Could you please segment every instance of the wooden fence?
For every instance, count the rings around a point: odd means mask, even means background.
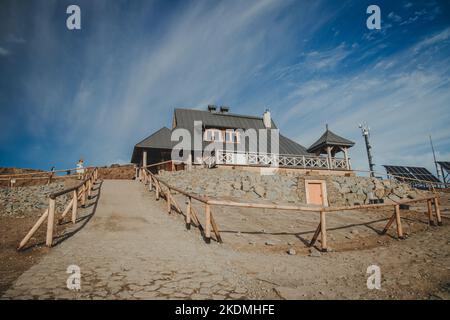
[[[76,186],[53,193],[49,195],[49,205],[48,207],[20,243],[17,250],[21,250],[23,248],[33,235],[44,222],[47,218],[46,246],[51,247],[53,243],[53,238],[55,222],[56,200],[59,197],[68,193],[73,193],[72,199],[68,202],[58,220],[59,224],[71,210],[71,219],[73,224],[76,224],[78,206],[79,204],[84,207],[86,202],[86,198],[90,198],[92,189],[98,178],[98,168],[89,168],[86,172],[86,176],[84,180]]]
[[[75,177],[79,175],[75,172],[81,168],[69,168],[71,169],[66,169],[50,171],[42,171],[32,172],[13,174],[0,174],[0,182],[7,182],[9,187],[13,187],[20,181],[27,181],[46,180],[47,184],[50,184],[52,181],[60,179],[65,179],[69,177]],[[84,172],[95,169],[93,167],[83,167]],[[67,173],[64,175],[58,176],[58,173]],[[83,179],[85,175],[84,173]]]
[[[188,198],[184,215],[186,220],[186,227],[189,229],[192,222],[198,227],[203,236],[206,243],[210,243],[211,235],[211,228],[215,235],[215,240],[220,243],[223,242],[218,227],[215,222],[211,208],[213,206],[225,206],[245,208],[255,208],[281,210],[314,213],[318,215],[319,224],[309,244],[313,247],[320,234],[321,238],[321,247],[322,251],[327,251],[328,246],[327,239],[327,226],[326,222],[328,214],[345,211],[391,207],[393,212],[383,230],[382,234],[386,233],[395,221],[397,235],[399,239],[404,239],[404,236],[401,219],[401,205],[422,202],[427,202],[427,214],[430,225],[434,225],[434,219],[436,219],[437,225],[441,226],[442,222],[437,194],[420,198],[403,200],[388,204],[388,203],[373,204],[346,206],[328,207],[324,206],[302,206],[240,202],[211,199],[207,197],[195,195],[189,193],[176,187],[170,185],[149,170],[154,165],[150,165],[145,168],[139,168],[141,180],[144,184],[149,186],[150,191],[154,190],[157,201],[162,197],[166,200],[168,214],[174,208],[182,215],[183,211],[171,193],[175,191]],[[204,215],[205,213],[204,225],[202,225],[199,219],[198,214],[191,204],[193,200],[200,202],[204,207]],[[156,167],[172,161],[165,161],[167,162],[155,164]],[[433,212],[433,204],[434,208],[435,218]]]

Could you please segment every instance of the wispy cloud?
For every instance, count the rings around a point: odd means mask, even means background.
[[[0,56],[6,56],[10,54],[10,52],[6,49],[2,47],[0,47]]]
[[[437,144],[442,146],[450,144],[450,129],[445,125],[450,119],[448,112],[448,104],[450,100],[450,59],[445,55],[437,55],[433,48],[438,45],[446,47],[449,29],[445,29],[428,37],[389,58],[380,61],[356,75],[328,77],[326,82],[314,80],[303,85],[303,90],[297,89],[284,103],[292,105],[284,114],[281,120],[282,127],[290,126],[292,119],[302,119],[303,129],[296,137],[298,141],[304,141],[306,145],[312,143],[323,131],[313,119],[319,117],[338,133],[359,142],[352,151],[354,168],[366,168],[365,150],[356,125],[366,119],[372,128],[372,137],[376,163],[380,165],[389,163],[433,166],[428,147],[428,135],[432,134]],[[448,156],[448,152],[443,152],[441,156]]]

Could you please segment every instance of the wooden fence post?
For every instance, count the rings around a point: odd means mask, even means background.
[[[427,202],[427,206],[429,222],[429,225],[434,225],[433,217],[432,206],[431,199],[428,199]]]
[[[155,181],[156,195],[156,200],[159,200],[160,188],[159,190],[160,185],[159,187],[159,182],[157,181]]]
[[[55,199],[52,199],[50,198],[49,202],[49,206],[48,213],[49,211],[47,225],[46,244],[49,248],[50,247],[52,246],[53,238],[54,221],[55,209]]]
[[[87,195],[88,197],[86,198],[90,199],[91,197],[91,191],[92,185],[91,180],[90,178],[87,182]]]
[[[434,204],[436,213],[437,223],[440,226],[442,226],[442,222],[441,218],[439,205],[438,200],[438,199],[436,196],[434,199]]]
[[[153,179],[152,175],[148,176],[150,177],[149,182],[149,190],[152,191],[153,187]]]
[[[320,218],[321,236],[321,245],[322,251],[327,251],[327,245],[326,222],[325,211],[321,210],[323,211],[320,211]]]
[[[395,205],[395,212],[396,222],[398,238],[400,239],[404,239],[402,226],[401,221],[400,211],[400,207],[397,203],[397,205]]]
[[[85,207],[86,203],[86,187],[84,183],[82,187],[82,192],[81,203],[82,207]]]
[[[205,206],[205,241],[208,245],[210,243],[211,237],[211,217],[210,206],[211,205],[207,204]]]
[[[170,215],[171,211],[171,192],[169,186],[167,192],[166,196],[167,206],[167,210]]]
[[[188,197],[188,201],[186,213],[186,228],[189,230],[191,226],[191,201],[192,203],[191,197]]]
[[[72,223],[75,224],[76,222],[77,215],[77,211],[78,199],[77,190],[74,190],[73,192],[73,196],[72,213]]]

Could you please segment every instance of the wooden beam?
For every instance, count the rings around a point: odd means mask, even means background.
[[[434,225],[433,217],[432,202],[430,199],[428,200],[427,201],[427,208],[429,223],[430,226]]]
[[[309,244],[310,247],[312,247],[315,243],[321,231],[321,223],[319,223],[318,227],[317,227],[312,239],[311,240]]]
[[[168,213],[170,214],[171,212],[171,199],[170,188],[168,188],[168,190],[166,194],[167,208]]]
[[[42,224],[48,216],[48,214],[49,210],[47,208],[45,211],[26,235],[20,243],[17,249],[17,250],[21,250],[34,234],[37,230]]]
[[[191,197],[188,197],[188,200],[186,212],[186,227],[189,231],[191,224],[191,211],[192,201]]]
[[[397,203],[397,205],[395,205],[395,213],[397,230],[397,234],[399,239],[404,239],[402,226],[401,221],[400,211],[400,207]]]
[[[49,201],[48,216],[47,225],[46,244],[48,247],[52,247],[53,237],[54,224],[55,208],[55,199],[50,198]]]
[[[65,208],[63,212],[59,218],[58,219],[58,223],[60,224],[66,215],[72,207],[73,203],[74,200],[72,199]]]
[[[81,203],[82,207],[85,207],[86,203],[86,187],[84,183],[82,187],[82,192]]]
[[[196,224],[197,228],[198,227],[202,234],[204,233],[204,229],[198,217],[198,215],[196,210],[192,205],[191,208],[191,214],[193,219]]]
[[[396,216],[395,211],[394,213],[391,217],[386,225],[382,231],[381,234],[385,234],[388,230],[395,220],[396,218]]]
[[[159,200],[160,196],[160,186],[158,181],[157,180],[155,185],[156,191],[156,200]]]
[[[77,214],[77,210],[78,202],[77,192],[75,189],[73,192],[72,215],[72,223],[75,224],[76,222]]]
[[[325,211],[320,211],[320,217],[321,235],[321,245],[322,251],[327,251],[327,239],[326,220],[326,215]]]
[[[223,243],[221,236],[213,215],[212,212],[210,214],[211,224],[213,231],[216,237],[217,242],[222,243]]]
[[[207,204],[205,206],[205,242],[209,244],[210,243],[211,233],[211,215],[210,206],[211,205]]]
[[[442,225],[442,221],[440,211],[438,199],[438,197],[435,197],[434,200],[435,211],[436,213],[437,223],[440,227]]]

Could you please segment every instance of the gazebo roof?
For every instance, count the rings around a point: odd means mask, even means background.
[[[329,130],[327,125],[327,127],[325,133],[315,142],[307,149],[308,152],[313,153],[326,147],[329,146],[352,147],[355,143],[334,133],[330,130]]]

